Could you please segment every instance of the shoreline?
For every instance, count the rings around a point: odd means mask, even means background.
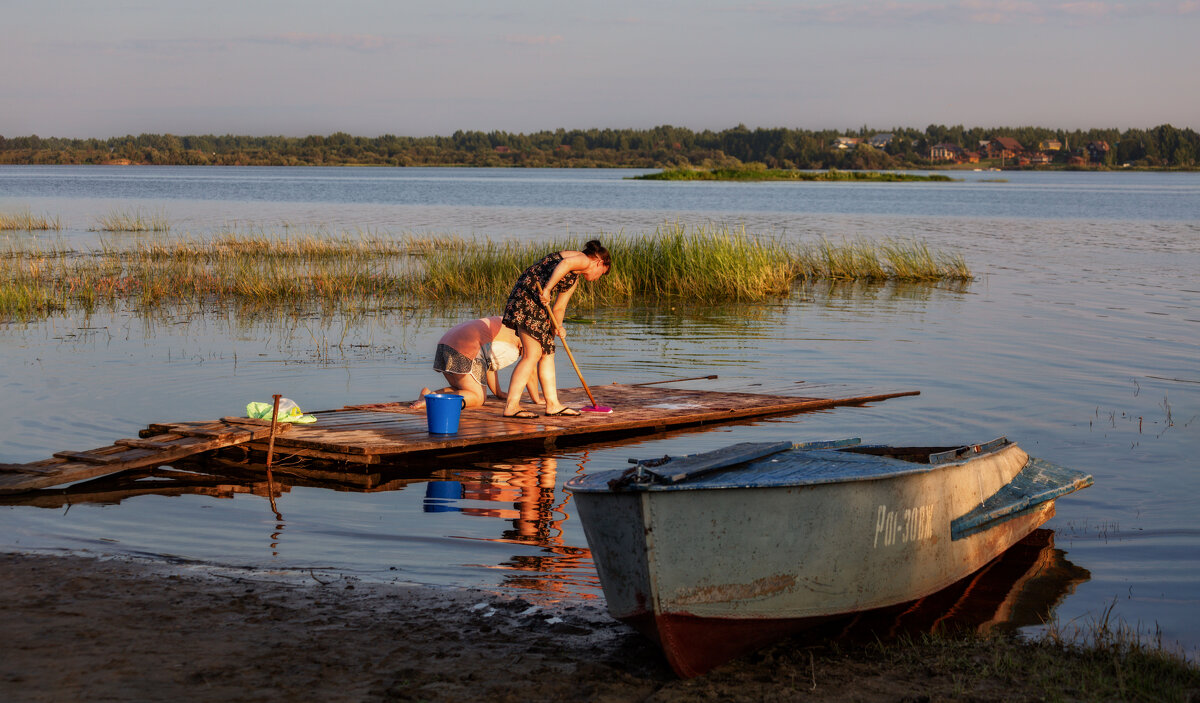
[[[1119,663],[1113,654],[1053,645],[972,637],[903,638],[893,645],[787,640],[688,680],[677,679],[654,644],[608,616],[602,603],[537,606],[523,599],[475,590],[363,583],[353,577],[296,579],[265,571],[224,574],[162,562],[116,558],[0,553],[0,585],[7,595],[0,606],[0,635],[6,645],[0,663],[0,699],[15,703],[72,700],[149,701],[465,701],[741,701],[788,700],[879,703],[901,700],[1067,700],[1116,699],[1102,670]],[[1165,672],[1191,701],[1200,689],[1200,669],[1173,664]],[[1115,679],[1125,692],[1121,671],[1141,661],[1121,660]],[[1050,678],[1030,675],[1051,668]]]

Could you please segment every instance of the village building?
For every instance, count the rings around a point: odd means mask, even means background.
[[[988,143],[987,153],[990,158],[998,158],[1005,159],[1014,158],[1025,151],[1018,141],[1009,137],[998,137],[991,139]]]
[[[878,133],[869,138],[868,144],[873,148],[882,149],[886,148],[894,139],[894,135],[891,133]]]
[[[930,147],[929,158],[932,161],[946,161],[959,162],[963,160],[965,153],[963,149],[956,144],[942,143]]]
[[[1043,152],[1052,151],[1060,151],[1063,149],[1063,145],[1061,141],[1054,139],[1047,139],[1039,142],[1038,149]]]
[[[846,137],[837,137],[834,142],[834,147],[841,150],[850,150],[855,148],[862,142],[862,138]]]
[[[1093,163],[1104,163],[1111,149],[1110,145],[1105,141],[1093,141],[1088,143],[1086,148],[1088,153],[1089,160]]]

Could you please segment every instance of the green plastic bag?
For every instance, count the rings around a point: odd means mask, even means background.
[[[316,417],[312,415],[305,415],[294,401],[286,398],[280,398],[277,422],[284,422],[302,424],[308,424],[316,422]],[[251,402],[246,407],[247,417],[256,419],[271,420],[273,408],[273,403]]]

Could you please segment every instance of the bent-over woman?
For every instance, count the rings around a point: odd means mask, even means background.
[[[461,323],[450,329],[439,339],[432,368],[442,373],[451,386],[441,389],[437,393],[454,393],[464,396],[467,408],[483,406],[488,388],[497,398],[505,399],[506,395],[499,387],[497,371],[515,362],[519,358],[521,342],[513,331],[503,325],[501,316],[491,316]],[[538,404],[542,401],[534,379],[530,378],[526,384],[532,400]],[[425,386],[416,401],[409,406],[416,409],[425,407],[424,395],[432,392]],[[523,387],[517,387],[518,397]]]
[[[551,253],[525,270],[518,279],[507,301],[502,324],[516,332],[521,343],[521,358],[514,369],[504,411],[506,417],[531,418],[538,416],[534,413],[520,408],[520,389],[530,383],[535,371],[545,400],[545,410],[547,416],[572,416],[580,414],[578,410],[564,406],[557,397],[554,352],[555,325],[548,316],[546,306],[552,304],[555,319],[560,328],[569,301],[581,279],[596,281],[610,270],[610,254],[598,240],[590,240],[581,251],[563,251]]]

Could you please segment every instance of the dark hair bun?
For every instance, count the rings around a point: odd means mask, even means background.
[[[591,240],[586,243],[582,253],[592,258],[597,258],[604,262],[606,266],[611,265],[611,258],[607,249],[601,244],[599,240]]]

